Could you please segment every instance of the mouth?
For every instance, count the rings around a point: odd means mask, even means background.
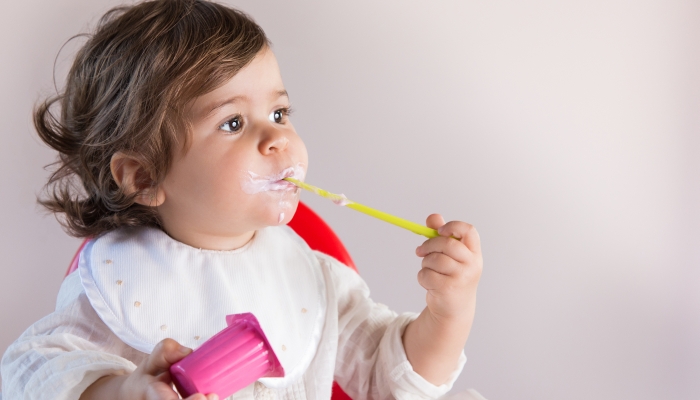
[[[298,189],[298,187],[292,183],[283,179],[289,177],[297,179],[297,175],[302,175],[303,180],[303,170],[299,171],[298,172],[298,168],[290,167],[277,174],[270,178],[269,183],[269,191],[292,191]]]
[[[249,194],[253,194],[261,192],[270,192],[268,191],[283,192],[285,191],[294,192],[298,191],[298,187],[290,182],[283,180],[285,178],[294,178],[303,181],[305,174],[305,170],[301,164],[296,164],[298,165],[288,167],[275,174],[264,176],[259,175],[251,171],[248,171],[248,179],[241,184],[244,191]]]

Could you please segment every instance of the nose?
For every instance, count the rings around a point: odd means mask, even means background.
[[[289,144],[289,139],[285,133],[280,129],[270,128],[263,133],[262,138],[259,144],[259,151],[264,155],[268,155],[276,152],[280,152],[285,151]]]

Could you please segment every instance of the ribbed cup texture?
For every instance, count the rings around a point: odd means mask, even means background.
[[[270,359],[270,353],[265,341],[256,329],[247,322],[242,322],[230,326],[215,335],[194,352],[171,367],[172,378],[181,394],[185,397],[195,393],[216,393],[221,398],[225,398],[254,382],[271,370],[273,366]]]

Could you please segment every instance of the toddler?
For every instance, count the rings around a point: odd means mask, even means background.
[[[463,349],[473,321],[476,291],[482,268],[479,235],[471,225],[458,221],[446,223],[435,213],[426,222],[441,234],[415,249],[423,264],[417,279],[426,290],[426,308],[419,314],[397,314],[371,301],[366,283],[355,273],[332,257],[313,251],[286,225],[297,209],[299,190],[282,178],[303,179],[308,165],[307,151],[289,119],[290,104],[274,54],[262,29],[242,12],[204,0],[155,0],[109,10],[77,55],[68,77],[65,92],[36,107],[35,124],[41,139],[59,153],[58,167],[49,180],[47,193],[40,203],[59,215],[67,231],[74,236],[93,238],[80,254],[78,270],[68,275],[61,286],[55,311],[31,326],[8,348],[1,361],[4,399],[178,399],[167,369],[226,326],[225,315],[251,312],[257,317],[285,371],[285,377],[261,379],[230,398],[329,399],[334,379],[353,399],[438,398],[449,390],[466,362]],[[194,394],[187,399],[219,399],[216,393]]]

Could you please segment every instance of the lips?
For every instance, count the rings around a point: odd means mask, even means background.
[[[270,184],[270,190],[294,190],[298,187],[292,183],[283,179],[289,177],[301,180],[303,180],[304,174],[303,168],[297,166],[295,167],[289,167],[285,169],[279,174],[271,178],[272,182]]]
[[[296,164],[298,165],[288,167],[277,173],[272,175],[262,176],[248,170],[248,178],[242,182],[242,187],[243,191],[249,194],[253,194],[261,192],[276,191],[294,191],[298,188],[293,184],[282,179],[290,177],[303,181],[305,174],[305,170],[301,164]]]

